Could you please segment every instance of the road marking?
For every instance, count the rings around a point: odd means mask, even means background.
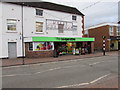
[[[90,83],[94,83],[108,76],[109,75],[111,74],[107,74],[107,75],[102,76],[90,82]]]
[[[109,75],[111,74],[107,74],[105,75],[100,77],[92,81],[87,83],[83,83],[70,85],[63,86],[57,87],[55,88],[63,88],[74,87],[86,85],[94,83],[108,76]]]
[[[65,88],[78,86],[87,85],[90,83],[80,83],[82,84],[77,84],[64,86],[56,87],[57,88]]]
[[[88,65],[94,65],[99,63],[101,62],[97,62],[93,63]]]
[[[1,77],[11,77],[16,76],[16,74],[13,74],[9,75],[4,75]]]

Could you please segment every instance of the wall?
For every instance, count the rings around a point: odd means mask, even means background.
[[[49,51],[29,51],[28,46],[29,48],[29,43],[25,43],[25,51],[26,53],[25,54],[26,58],[35,58],[44,57],[48,57],[53,56],[53,50]]]
[[[0,46],[1,44],[0,49],[0,58],[2,58],[2,3],[0,1],[0,13],[1,11],[0,16]]]
[[[106,36],[106,46],[106,51],[109,51],[109,41],[107,39],[109,39],[110,38],[109,33],[109,27],[107,24],[106,26],[98,27],[97,28],[89,29],[88,34],[89,32],[89,37],[94,37],[95,38],[94,47],[95,45],[95,50],[102,50],[103,44],[103,40],[102,36]]]
[[[29,42],[31,41],[31,37],[36,36],[53,36],[51,37],[58,36],[77,36],[82,37],[82,17],[78,15],[77,16],[77,21],[72,21],[72,14],[66,13],[55,11],[47,10],[43,9],[44,11],[44,15],[45,16],[41,17],[36,16],[35,8],[31,7],[28,7],[24,6],[23,9],[23,24],[24,36],[25,42]],[[2,49],[2,58],[7,57],[8,57],[8,42],[16,42],[17,44],[17,57],[21,57],[22,55],[22,37],[21,39],[22,35],[21,36],[22,32],[22,7],[20,5],[16,5],[7,3],[2,3],[2,6],[0,3],[0,11],[1,9],[1,5],[2,7],[2,15],[5,17],[0,18],[2,21],[2,25],[0,26],[4,26],[2,28],[3,33],[2,31],[2,43],[1,41]],[[72,31],[65,31],[65,33],[63,34],[58,34],[58,31],[52,30],[48,31],[48,33],[46,33],[46,19],[51,19],[56,20],[67,21],[72,22],[72,23],[77,25],[78,35],[73,35]],[[17,31],[15,32],[8,32],[7,29],[7,24],[6,20],[9,19],[16,19],[17,21]],[[34,32],[36,31],[36,26],[35,22],[38,21],[39,21],[44,23],[43,28],[43,33],[38,33]]]
[[[3,4],[2,5],[2,16],[3,14],[2,21],[2,27],[3,25],[2,30],[2,49],[3,53],[2,54],[2,58],[7,57],[8,57],[8,42],[16,42],[17,44],[17,57],[21,57],[22,55],[22,46],[21,48],[22,44],[22,40],[20,39],[21,37],[21,33],[20,35],[21,31],[21,7],[19,6],[5,3]],[[7,19],[16,19],[17,21],[17,30],[18,31],[14,32],[7,31]]]
[[[78,33],[77,37],[78,36],[82,37],[82,17],[78,15],[77,16],[77,21],[73,21],[72,18],[72,14],[60,12],[58,11],[54,11],[43,9],[42,8],[43,12],[43,16],[36,16],[36,12],[35,8],[29,7],[25,7],[24,5],[24,11],[23,9],[24,13],[24,35],[25,37],[38,36],[53,36],[51,37],[58,36],[77,36],[75,35],[73,35],[72,31],[67,31],[65,30],[63,34],[59,34],[58,31],[59,30],[50,30],[46,31],[46,19],[49,19],[63,21],[72,22],[73,24],[78,26],[77,29]],[[36,21],[41,22],[43,22],[43,33],[36,33],[36,28],[35,23]]]

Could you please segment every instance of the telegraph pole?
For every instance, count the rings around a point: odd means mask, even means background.
[[[103,38],[103,56],[105,56],[105,48],[106,44],[105,46],[105,40],[106,36],[101,37]]]

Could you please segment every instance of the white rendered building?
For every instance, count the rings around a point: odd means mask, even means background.
[[[9,58],[24,57],[22,56],[29,57],[40,57],[53,56],[53,51],[57,48],[56,46],[60,43],[65,43],[63,44],[70,42],[74,43],[77,42],[90,41],[94,41],[94,39],[92,38],[82,38],[82,33],[84,30],[84,15],[79,11],[75,8],[57,4],[46,2],[13,2],[15,3],[0,2],[0,28],[0,45],[3,47],[0,47],[0,51],[2,51],[2,53],[0,53],[0,58]],[[23,45],[23,41],[24,43],[24,48]]]

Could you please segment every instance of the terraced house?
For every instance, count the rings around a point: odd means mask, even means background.
[[[93,44],[94,38],[82,38],[82,36],[84,32],[84,16],[80,11],[73,7],[66,6],[48,2],[8,2],[0,2],[0,25],[0,29],[1,33],[0,38],[2,40],[0,43],[3,46],[0,49],[2,52],[0,56],[0,58],[8,58],[27,57],[46,57],[53,56],[54,54],[54,50],[56,50],[63,54],[72,54],[73,47],[75,48],[82,47],[84,43],[90,44],[93,48]],[[91,52],[93,52],[92,50],[91,48]]]

